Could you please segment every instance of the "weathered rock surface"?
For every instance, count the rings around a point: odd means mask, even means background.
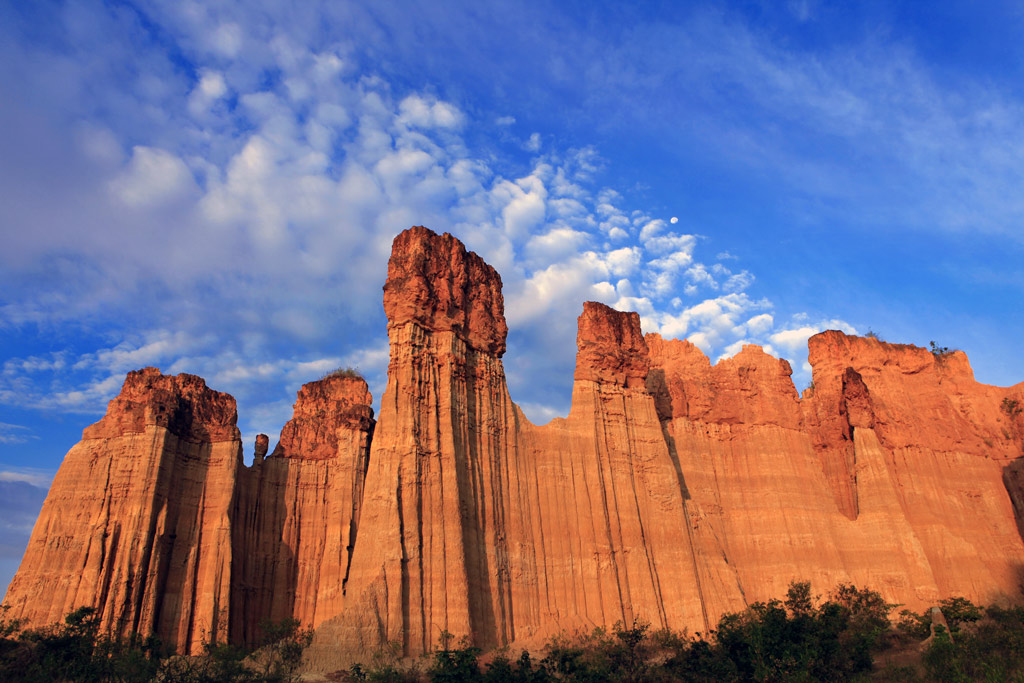
[[[157,635],[163,642],[185,649],[200,645],[208,633],[225,640],[229,629],[232,555],[230,515],[241,454],[234,398],[207,388],[203,379],[191,375],[163,376],[154,367],[128,373],[120,395],[110,402],[105,418],[84,431],[83,440],[66,455],[38,519],[20,569],[12,581],[4,603],[12,608],[11,616],[39,626],[59,622],[70,611],[81,606],[99,607],[102,627],[118,635],[134,632]]]
[[[560,632],[643,618],[654,625],[705,631],[726,612],[784,593],[792,580],[812,580],[819,591],[850,581],[917,610],[953,594],[984,602],[1018,590],[1024,551],[1023,383],[1006,389],[977,384],[963,353],[934,355],[928,350],[826,331],[809,340],[814,386],[799,397],[788,364],[752,346],[714,365],[692,343],[641,334],[639,316],[587,301],[578,322],[577,362],[570,415],[541,426],[531,424],[509,397],[502,361],[507,330],[499,274],[454,238],[416,227],[396,236],[384,295],[391,354],[379,424],[374,425],[366,384],[357,378],[333,377],[304,385],[274,453],[261,434],[252,468],[241,464],[233,401],[188,376],[164,377],[152,369],[132,374],[108,415],[68,454],[6,602],[35,623],[52,621],[79,604],[98,605],[111,628],[150,631],[183,648],[195,647],[203,629],[250,641],[259,619],[293,617],[318,629],[308,660],[312,667],[330,671],[389,642],[414,655],[435,646],[444,631],[483,647],[537,644]],[[170,558],[154,574],[150,555]]]
[[[355,376],[336,375],[306,384],[299,390],[292,419],[285,425],[273,454],[241,472],[232,525],[234,554],[232,635],[236,641],[251,642],[258,637],[259,621],[297,618],[308,627],[338,613],[358,524],[363,487],[374,426],[372,400],[364,379]]]

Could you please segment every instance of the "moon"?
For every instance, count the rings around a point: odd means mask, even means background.
[[[672,224],[676,224],[678,221],[678,217],[673,216],[672,218],[671,216],[670,223]]]

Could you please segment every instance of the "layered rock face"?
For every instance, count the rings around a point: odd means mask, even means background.
[[[692,343],[641,334],[639,316],[587,301],[578,320],[577,361],[570,414],[542,426],[531,424],[509,397],[502,363],[506,334],[500,276],[456,239],[417,226],[396,237],[384,291],[391,355],[379,423],[374,424],[366,384],[341,375],[304,385],[275,451],[261,434],[252,468],[242,466],[232,401],[185,375],[169,379],[152,370],[132,374],[104,420],[88,430],[59,473],[7,602],[35,623],[53,621],[80,604],[98,605],[111,628],[151,631],[187,650],[203,630],[251,642],[259,619],[294,617],[318,630],[307,664],[329,672],[390,642],[410,656],[435,647],[445,631],[482,647],[538,645],[555,634],[644,618],[654,626],[706,631],[725,613],[784,593],[792,580],[811,580],[821,592],[848,581],[918,610],[953,594],[984,602],[1019,589],[1024,505],[1024,383],[1008,389],[976,384],[966,358],[827,331],[810,339],[813,386],[799,397],[788,364],[752,346],[714,365]],[[161,545],[143,532],[154,526],[176,530]],[[158,554],[166,572],[148,569]],[[182,478],[159,478],[161,466]]]
[[[1022,386],[1008,390],[976,384],[962,352],[939,358],[921,348],[886,344],[829,331],[810,338],[814,385],[800,401],[789,379],[790,366],[752,346],[713,367],[691,343],[648,336],[654,367],[664,373],[667,396],[661,400],[664,423],[677,451],[692,499],[693,517],[711,529],[736,572],[748,601],[781,595],[791,580],[809,579],[821,587],[848,581],[877,589],[888,599],[915,608],[954,594],[981,601],[1018,592],[1022,545],[1002,473],[1011,458],[1020,455],[1020,442],[1003,437],[999,409],[1002,399]]]
[[[384,293],[391,345],[389,377],[371,455],[359,535],[375,542],[356,545],[343,612],[322,626],[310,656],[322,669],[340,665],[339,653],[368,652],[384,643],[397,642],[411,655],[432,648],[444,632],[469,637],[481,647],[538,643],[559,632],[645,617],[658,626],[707,623],[699,587],[701,574],[720,572],[720,559],[696,562],[685,515],[681,476],[664,439],[653,399],[644,386],[650,363],[638,316],[588,302],[579,320],[578,359],[572,413],[543,427],[533,426],[509,398],[501,362],[505,331],[499,275],[452,238],[415,228],[396,239]],[[718,596],[722,608],[737,609],[745,606],[738,585]],[[443,301],[468,301],[474,308],[454,316]],[[432,287],[438,292],[437,304],[422,295]],[[397,303],[412,300],[421,302],[415,309]],[[467,298],[466,283],[476,290]]]
[[[208,389],[202,379],[191,375],[163,376],[153,367],[129,373],[119,396],[110,402],[105,418],[85,430],[82,441],[67,454],[55,478],[34,529],[20,569],[10,585],[4,603],[11,607],[11,616],[38,626],[61,622],[69,611],[85,605],[99,608],[102,628],[115,634],[141,633],[157,635],[164,643],[184,649],[200,645],[208,634],[225,640],[229,629],[232,553],[230,516],[241,454],[234,398]]]
[[[232,525],[234,554],[232,635],[237,642],[252,642],[259,637],[259,622],[296,618],[305,626],[316,625],[339,610],[359,519],[363,485],[374,427],[372,400],[364,379],[340,374],[305,384],[298,393],[292,419],[282,428],[281,439],[270,457],[260,458],[260,444],[268,441],[260,434],[253,466],[241,472]]]

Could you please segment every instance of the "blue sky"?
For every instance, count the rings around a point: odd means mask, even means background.
[[[1024,12],[1012,3],[818,2],[654,3],[534,2],[4,2],[0,4],[0,481],[13,491],[8,507],[30,509],[85,426],[99,418],[129,370],[148,365],[197,375],[237,398],[248,458],[257,432],[278,435],[300,385],[340,365],[358,366],[379,402],[388,357],[381,293],[392,236],[414,223],[453,233],[500,270],[511,331],[506,366],[512,396],[537,423],[569,411],[576,318],[587,298],[641,313],[644,330],[694,340],[714,361],[754,342],[791,361],[798,390],[807,385],[806,337],[822,329],[873,330],[889,341],[963,348],[982,382],[1007,386],[1024,379],[1024,305],[1024,66]],[[32,516],[9,514],[0,529],[0,589],[19,563]]]

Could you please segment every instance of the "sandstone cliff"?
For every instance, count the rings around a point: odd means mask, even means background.
[[[364,479],[374,427],[372,400],[363,378],[336,374],[303,386],[298,394],[293,417],[282,429],[280,440],[272,455],[264,459],[258,453],[251,468],[245,468],[240,475],[232,525],[234,557],[232,589],[232,635],[236,641],[249,642],[257,639],[260,620],[278,621],[294,617],[306,626],[316,625],[339,610],[352,550],[356,541]]]
[[[191,375],[163,376],[154,367],[129,373],[119,396],[110,402],[105,418],[83,431],[83,440],[69,452],[55,478],[34,529],[20,569],[12,581],[4,603],[12,608],[11,616],[38,626],[58,622],[70,611],[81,606],[99,607],[102,627],[118,635],[134,632],[157,635],[163,642],[185,648],[200,645],[208,633],[225,640],[229,629],[232,554],[230,514],[241,453],[234,398],[207,388],[203,379]]]
[[[917,609],[954,594],[982,601],[1017,592],[1024,559],[1023,383],[1007,389],[975,383],[966,357],[825,331],[809,340],[814,385],[799,397],[788,364],[752,346],[714,365],[692,343],[641,334],[639,316],[588,301],[579,319],[571,414],[542,426],[531,424],[509,397],[502,361],[507,330],[499,274],[454,238],[417,227],[396,236],[384,291],[391,356],[379,423],[374,424],[365,382],[336,376],[304,385],[274,453],[261,435],[253,467],[242,466],[232,401],[188,376],[164,377],[152,369],[132,374],[104,420],[87,430],[59,473],[6,602],[35,623],[50,621],[81,603],[98,605],[111,629],[141,628],[188,649],[204,631],[251,641],[257,621],[293,616],[318,629],[309,664],[329,671],[388,642],[413,655],[435,646],[444,631],[483,647],[538,644],[557,633],[642,618],[654,625],[705,631],[726,612],[784,593],[790,581],[810,579],[821,591],[843,581],[880,590],[887,599]],[[183,474],[161,479],[161,468]]]

